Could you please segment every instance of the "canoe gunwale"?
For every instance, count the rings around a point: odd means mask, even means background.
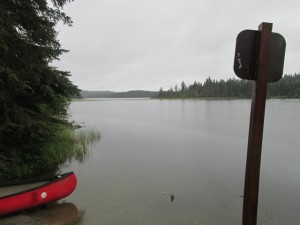
[[[46,180],[50,181],[45,183],[46,184],[39,185],[35,187],[27,189],[26,189],[23,191],[17,192],[12,194],[1,196],[0,195],[0,200],[7,198],[8,198],[22,194],[28,192],[40,189],[41,188],[45,187],[51,184],[53,184],[62,180],[68,177],[73,174],[75,173],[73,172],[69,172],[67,173],[55,176],[51,178],[43,180],[44,181],[48,181]],[[37,182],[32,182],[35,183]]]

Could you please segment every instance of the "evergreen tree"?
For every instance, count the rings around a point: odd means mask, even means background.
[[[186,82],[182,81],[181,86],[181,92],[187,91],[186,90],[187,88],[185,83]]]
[[[66,112],[71,97],[79,93],[79,89],[69,80],[69,72],[61,71],[50,65],[54,60],[58,60],[60,55],[67,51],[62,49],[58,40],[55,28],[56,24],[61,21],[65,24],[70,26],[72,23],[71,19],[63,12],[63,6],[71,0],[32,0],[1,0],[0,3],[0,153],[2,158],[19,156],[24,159],[29,158],[33,155],[37,155],[42,154],[39,145],[57,132],[61,124],[69,125],[66,121]]]
[[[252,86],[253,82],[248,80],[243,80],[231,78],[226,81],[222,80],[219,81],[213,80],[209,76],[203,84],[195,82],[191,85],[187,87],[183,81],[181,84],[181,91],[174,94],[172,89],[165,91],[160,91],[158,95],[159,98],[187,98],[185,97],[194,98],[251,98],[252,94]],[[295,74],[293,75],[284,75],[278,82],[274,83],[270,83],[268,89],[268,98],[300,98],[300,74]]]

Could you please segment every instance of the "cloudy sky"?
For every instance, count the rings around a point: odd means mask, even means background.
[[[224,1],[218,0],[76,0],[65,6],[64,10],[72,19],[74,23],[72,27],[58,25],[59,39],[64,49],[70,50],[70,52],[61,56],[61,60],[54,64],[61,69],[70,71],[72,75],[71,80],[83,90],[109,90],[116,91],[139,90],[149,90],[158,91],[160,87],[168,89],[184,81],[187,85],[197,81],[202,82],[209,76],[213,79],[227,79],[235,76],[233,69],[233,63],[236,37],[240,31],[247,29],[257,30],[258,26],[261,22],[273,22],[273,32],[280,33],[285,37],[287,45],[285,59],[284,73],[293,74],[300,71],[300,0],[228,0]]]

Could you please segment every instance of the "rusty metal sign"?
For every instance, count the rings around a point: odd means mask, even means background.
[[[276,82],[281,78],[283,71],[285,48],[286,45],[285,40],[280,34],[272,33],[272,23],[261,23],[258,28],[258,31],[248,30],[242,31],[237,37],[234,64],[234,70],[237,76],[243,79],[253,80],[253,87],[249,129],[247,155],[245,176],[243,210],[243,225],[256,225],[257,223],[258,197],[259,193],[259,184],[261,157],[263,138],[263,133],[265,110],[268,82]]]
[[[242,79],[253,80],[257,80],[257,75],[256,71],[258,55],[259,44],[260,32],[255,30],[244,30],[238,34],[236,41],[235,57],[234,62],[234,71],[237,76]],[[282,76],[283,72],[284,60],[286,44],[285,40],[283,36],[277,33],[271,33],[270,52],[270,59],[268,71],[268,82],[275,82],[279,80]]]

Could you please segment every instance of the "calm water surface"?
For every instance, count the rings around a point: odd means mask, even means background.
[[[87,127],[98,129],[101,133],[101,140],[92,146],[90,157],[84,164],[73,163],[66,170],[74,170],[78,177],[78,185],[76,190],[67,200],[86,212],[80,224],[85,225],[196,225],[228,225],[241,224],[243,195],[243,189],[250,110],[250,100],[210,101],[200,100],[99,99],[95,101],[80,101],[71,103],[70,110],[71,117],[78,122],[84,122]],[[300,137],[299,100],[268,100],[267,104],[262,159],[258,224],[300,224]],[[176,198],[171,201],[171,194]]]

